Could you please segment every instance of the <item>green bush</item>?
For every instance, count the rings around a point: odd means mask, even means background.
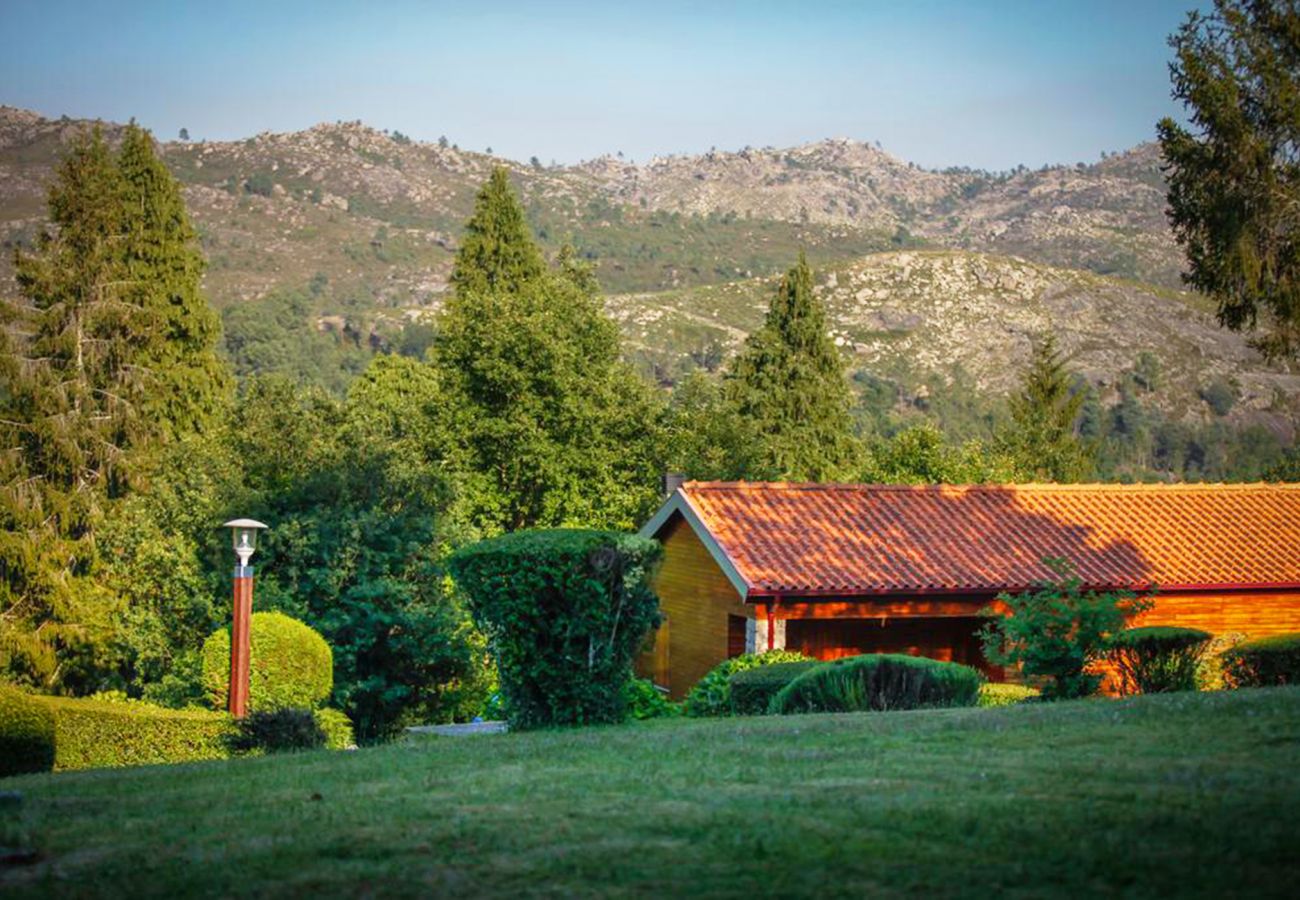
[[[302,622],[276,612],[259,612],[252,615],[250,631],[251,646],[249,712],[285,708],[317,708],[328,697],[333,687],[333,659],[330,647],[319,633]],[[202,676],[205,695],[210,705],[218,710],[227,708],[230,660],[230,633],[228,628],[213,633],[202,646]]]
[[[512,728],[521,729],[558,725],[622,721],[627,715],[625,687],[632,675],[631,665],[647,634],[660,624],[657,598],[648,586],[648,577],[663,553],[658,542],[636,536],[609,532],[559,529],[518,532],[483,541],[458,551],[449,559],[449,568],[479,628],[486,633],[495,654],[506,713]]]
[[[800,675],[778,693],[772,702],[771,711],[781,714],[821,712],[887,711],[947,706],[974,706],[984,677],[975,669],[959,664],[899,654],[866,654],[822,664]]]
[[[48,771],[53,767],[55,758],[55,729],[53,715],[40,699],[4,685],[0,685],[0,777],[26,773]]]
[[[639,720],[676,716],[680,713],[680,705],[673,703],[649,679],[633,678],[627,682],[625,692],[628,714],[632,719]]]
[[[270,753],[319,749],[326,745],[326,736],[311,709],[280,708],[253,712],[237,722],[233,731],[228,737],[228,746],[233,753],[265,752]]]
[[[1039,691],[1031,687],[1009,683],[985,683],[980,686],[976,705],[983,708],[1007,706],[1028,701],[1040,696]]]
[[[1300,633],[1290,633],[1245,641],[1222,653],[1224,682],[1230,688],[1274,686],[1300,684]]]
[[[183,711],[166,709],[141,702],[103,702],[83,699],[42,697],[41,702],[52,712],[55,726],[55,768],[60,770],[165,763],[224,758],[228,756],[226,741],[233,728],[233,722],[226,714],[204,711]]]
[[[690,717],[724,716],[731,713],[731,677],[737,673],[759,667],[782,663],[815,661],[798,651],[772,650],[756,654],[744,654],[724,660],[712,669],[692,687],[684,702],[684,711]]]
[[[730,677],[730,709],[733,715],[762,715],[768,713],[772,701],[777,693],[797,677],[823,663],[810,660],[765,665],[740,671]]]
[[[1224,663],[1223,654],[1249,638],[1246,634],[1235,632],[1229,632],[1213,636],[1202,654],[1197,673],[1197,687],[1203,691],[1219,691],[1227,688],[1224,678]]]
[[[1113,637],[1109,655],[1119,675],[1120,691],[1126,694],[1196,690],[1199,662],[1211,638],[1209,633],[1197,629],[1169,626],[1145,626],[1122,631]]]
[[[339,710],[328,708],[323,708],[314,711],[315,719],[317,724],[325,735],[325,748],[333,750],[341,750],[350,749],[356,747],[353,725],[351,721],[345,713]]]

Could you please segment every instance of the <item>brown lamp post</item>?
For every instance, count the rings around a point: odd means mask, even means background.
[[[253,568],[247,564],[255,551],[258,531],[268,528],[265,524],[249,519],[234,519],[222,525],[232,530],[232,543],[239,560],[234,572],[233,615],[231,641],[231,661],[229,691],[229,712],[233,717],[242,718],[246,715],[248,703],[251,647],[250,631],[253,585]]]

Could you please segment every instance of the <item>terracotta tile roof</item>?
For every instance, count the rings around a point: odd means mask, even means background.
[[[688,507],[732,566],[750,595],[778,593],[979,592],[1026,588],[1051,576],[1041,561],[1047,556],[1068,558],[1089,587],[1187,587],[1300,585],[1300,485],[1138,485],[905,486],[687,482],[674,499]]]

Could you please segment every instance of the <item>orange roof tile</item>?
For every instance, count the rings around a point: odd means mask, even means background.
[[[1045,557],[1066,557],[1089,587],[1105,588],[1159,586],[1164,589],[1254,586],[1300,586],[1300,485],[1134,485],[904,486],[823,484],[687,482],[642,532],[656,533],[676,510],[707,532],[712,551],[743,595],[981,592],[1026,588],[1052,576],[1042,562]]]

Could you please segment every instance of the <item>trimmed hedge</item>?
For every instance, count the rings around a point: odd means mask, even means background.
[[[48,771],[53,767],[55,759],[55,725],[53,715],[40,699],[5,685],[0,685],[0,777],[27,773]]]
[[[977,707],[986,708],[1008,706],[1032,700],[1040,697],[1040,692],[1034,688],[1023,685],[1010,683],[985,683],[980,685],[977,703]]]
[[[447,565],[478,627],[487,634],[497,662],[506,715],[513,729],[622,721],[627,715],[626,683],[632,678],[632,662],[647,636],[661,621],[656,597],[647,582],[663,552],[654,540],[615,532],[559,529],[517,532],[477,543],[454,553]]]
[[[41,701],[53,714],[55,725],[55,770],[184,762],[228,757],[226,741],[233,728],[233,721],[225,714],[195,710],[172,710],[140,702],[98,701],[72,698],[42,697]]]
[[[1290,633],[1245,641],[1222,653],[1224,683],[1231,688],[1276,686],[1300,684],[1300,633]]]
[[[1196,690],[1198,670],[1201,658],[1212,636],[1207,632],[1197,629],[1172,626],[1146,626],[1123,630],[1112,638],[1109,655],[1119,675],[1119,687],[1123,694],[1144,694]]]
[[[268,711],[284,708],[315,708],[321,705],[333,690],[333,661],[331,649],[322,636],[306,624],[278,612],[260,612],[252,615],[250,629],[251,646],[249,711]],[[202,647],[202,680],[206,698],[213,710],[227,709],[230,668],[230,629],[223,629],[211,634]]]
[[[772,703],[772,711],[781,714],[823,712],[883,711],[953,706],[974,706],[984,677],[980,672],[967,666],[920,657],[896,654],[866,654],[822,664],[799,676],[777,694]]]
[[[712,669],[692,687],[684,701],[685,714],[694,717],[724,716],[731,714],[731,678],[738,673],[759,667],[792,662],[816,662],[798,651],[771,650],[756,654],[744,654],[724,660]]]
[[[768,713],[772,702],[776,695],[796,678],[823,663],[813,660],[805,660],[764,665],[738,672],[730,677],[730,708],[733,715],[763,715]]]

